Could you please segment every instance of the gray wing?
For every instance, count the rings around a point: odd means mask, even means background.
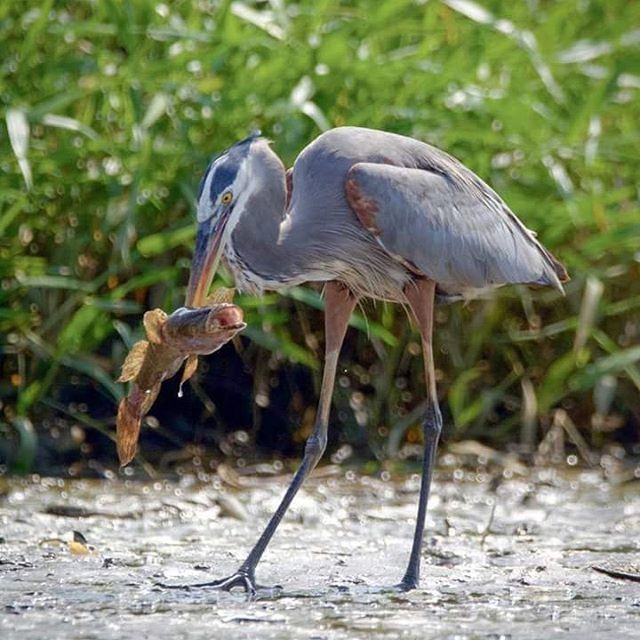
[[[347,200],[362,223],[376,238],[386,251],[410,269],[431,278],[445,291],[452,294],[462,293],[466,290],[511,283],[551,285],[563,290],[560,282],[568,279],[565,269],[535,238],[533,232],[527,229],[509,209],[499,196],[471,172],[452,159],[452,167],[409,168],[375,163],[357,163],[349,171],[346,186]]]

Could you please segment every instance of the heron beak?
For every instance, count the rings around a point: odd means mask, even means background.
[[[203,305],[218,267],[220,259],[226,243],[225,228],[232,208],[227,208],[217,217],[213,223],[209,220],[199,224],[196,237],[196,243],[192,263],[185,304],[186,307],[198,308]]]

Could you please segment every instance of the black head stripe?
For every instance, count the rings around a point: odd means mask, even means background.
[[[210,196],[213,201],[231,185],[235,179],[240,165],[236,162],[231,162],[226,159],[215,167],[212,182],[211,180]]]
[[[257,129],[251,135],[235,144],[215,157],[209,166],[200,183],[197,197],[199,202],[202,195],[207,178],[213,171],[213,177],[211,182],[209,198],[213,201],[229,187],[234,182],[241,164],[248,154],[250,149],[251,143],[259,138],[261,134]]]

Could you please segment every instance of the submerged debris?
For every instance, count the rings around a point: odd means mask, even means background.
[[[64,538],[50,538],[44,539],[39,542],[39,546],[57,546],[66,547],[69,552],[73,555],[80,556],[91,555],[97,552],[94,545],[89,544],[85,536],[79,531],[73,530],[67,534]]]

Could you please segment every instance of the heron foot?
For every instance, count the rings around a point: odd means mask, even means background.
[[[230,576],[217,580],[199,583],[189,584],[178,584],[176,585],[156,582],[155,585],[165,589],[184,590],[189,591],[196,589],[209,589],[230,592],[235,589],[239,588],[243,590],[251,600],[254,598],[259,588],[255,582],[255,578],[246,571],[239,570]]]
[[[398,591],[404,593],[418,588],[419,584],[417,580],[404,578],[400,583],[396,584],[393,588]]]

